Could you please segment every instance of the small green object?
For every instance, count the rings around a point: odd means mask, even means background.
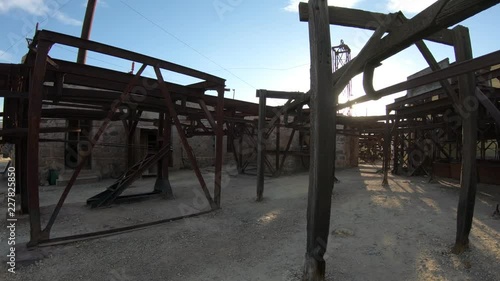
[[[51,169],[49,171],[49,176],[48,180],[50,185],[55,185],[56,183],[57,178],[58,180],[58,174],[57,170]]]

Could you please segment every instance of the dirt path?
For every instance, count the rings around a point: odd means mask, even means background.
[[[192,281],[221,280],[260,280],[264,281],[299,280],[305,249],[306,207],[308,174],[266,180],[265,201],[260,203],[254,202],[255,178],[243,175],[226,177],[222,198],[223,209],[207,215],[114,236],[67,245],[40,249],[45,258],[33,264],[21,267],[15,276],[0,272],[0,280],[188,280]],[[457,183],[449,181],[428,184],[425,178],[392,177],[388,188],[381,187],[381,176],[375,173],[376,168],[366,166],[337,172],[340,183],[336,184],[332,204],[331,234],[326,257],[329,280],[500,280],[500,221],[491,218],[500,187],[480,186],[480,194],[477,201],[470,251],[458,257],[449,253],[454,240],[456,209],[458,197]],[[190,187],[197,185],[188,170],[173,175],[172,184],[179,201],[168,201],[168,208],[162,200],[118,206],[105,210],[111,217],[85,209],[78,201],[83,202],[91,191],[80,186],[72,199],[73,204],[61,221],[59,235],[84,230],[95,230],[121,222],[135,222],[172,214],[180,202],[190,202]],[[6,249],[4,228],[1,224],[2,254]],[[56,190],[45,190],[44,198],[55,198]],[[76,226],[70,215],[76,215],[81,218]],[[27,240],[27,231],[20,231],[20,239]],[[90,217],[93,222],[92,226],[83,227]],[[150,187],[147,180],[140,184]]]

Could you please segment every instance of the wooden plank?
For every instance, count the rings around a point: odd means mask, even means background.
[[[305,99],[306,93],[300,92],[291,92],[281,91],[261,90],[257,90],[256,95],[258,98],[262,92],[263,93],[264,93],[267,98],[284,99]]]
[[[456,240],[452,251],[456,254],[459,254],[466,250],[469,244],[469,235],[472,225],[475,201],[477,185],[476,167],[477,131],[477,118],[478,112],[476,107],[465,112],[468,116],[462,116],[462,156],[460,188],[460,194],[457,212],[457,225]],[[458,26],[453,29],[455,33],[455,53],[457,61],[464,61],[472,58],[472,48],[468,29],[462,26]],[[460,99],[461,105],[465,107],[476,98],[474,96],[476,85],[474,72],[459,77]]]
[[[325,156],[336,154],[330,141],[335,140],[336,112],[335,103],[336,99],[334,96],[340,94],[341,90],[336,92],[333,86],[331,62],[331,43],[327,0],[309,0],[309,35],[311,66],[311,98],[310,102],[311,112],[310,120],[311,125],[310,168],[307,216],[307,242],[303,277],[303,281],[323,281],[325,276],[325,263],[324,256],[327,247],[330,225],[331,198],[334,182],[332,172],[335,167],[334,158]]]
[[[381,13],[370,12],[362,10],[329,6],[329,20],[330,24],[335,25],[373,30],[375,30],[387,22],[389,15]],[[443,29],[425,38],[427,40],[448,45],[453,45],[453,32],[447,29]],[[299,11],[300,21],[308,21],[309,17],[309,13],[307,3],[299,3]],[[402,13],[400,16],[406,19]],[[390,28],[388,32],[393,31]]]

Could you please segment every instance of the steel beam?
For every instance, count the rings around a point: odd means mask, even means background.
[[[225,80],[221,78],[193,69],[169,62],[123,49],[96,42],[95,41],[85,40],[80,38],[59,33],[46,30],[42,30],[37,33],[34,39],[34,43],[37,40],[45,40],[51,42],[88,50],[116,57],[149,65],[153,65],[163,69],[208,81],[212,81],[220,85],[225,85]]]
[[[116,100],[111,106],[111,108],[108,113],[108,116],[103,123],[90,142],[89,153],[84,155],[78,164],[73,173],[67,185],[63,191],[55,208],[44,230],[43,231],[45,240],[49,238],[51,229],[65,201],[81,170],[85,164],[86,160],[89,156],[95,145],[98,141],[111,121],[111,117],[114,115],[117,110],[119,105],[128,97],[133,86],[135,86],[140,76],[146,67],[148,65],[144,64],[142,66],[124,90],[120,98]]]
[[[258,122],[257,157],[257,195],[256,200],[261,202],[263,198],[264,186],[264,176],[265,170],[264,163],[266,155],[265,151],[266,151],[264,135],[266,134],[264,132],[266,128],[266,96],[264,92],[258,90],[259,94],[259,113]]]
[[[202,189],[207,200],[212,209],[219,209],[212,198],[205,181],[202,175],[197,162],[196,158],[193,153],[192,149],[188,142],[185,134],[170,96],[169,92],[162,75],[159,67],[155,66],[154,68],[159,84],[160,89],[164,95],[164,101],[167,107],[169,116],[173,121],[176,128],[182,144],[191,163],[193,169]]]
[[[42,95],[44,79],[46,68],[46,60],[52,44],[42,40],[38,42],[35,63],[31,79],[29,90],[30,95],[28,111],[28,125],[27,148],[27,167],[26,171],[28,176],[27,178],[28,204],[30,212],[30,238],[29,245],[37,245],[39,241],[47,236],[42,236],[40,215],[39,194],[39,181],[38,177],[39,159],[39,137],[42,103]]]
[[[216,205],[220,208],[221,206],[221,199],[222,177],[222,168],[224,156],[223,145],[224,132],[223,128],[224,124],[224,87],[222,87],[217,90],[218,94],[218,103],[216,109],[216,126],[212,128],[216,134],[215,168],[214,191],[214,200]],[[205,112],[209,114],[209,112]]]
[[[90,34],[92,26],[94,14],[97,2],[97,0],[88,0],[87,4],[86,11],[82,27],[81,38],[82,39],[87,40],[90,38]],[[87,49],[81,48],[78,50],[77,63],[84,64],[85,64],[86,60]]]

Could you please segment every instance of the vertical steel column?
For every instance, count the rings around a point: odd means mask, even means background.
[[[311,138],[310,147],[310,168],[307,216],[307,242],[303,277],[303,281],[323,281],[325,276],[325,262],[324,257],[327,247],[330,225],[331,199],[334,182],[332,172],[335,168],[335,152],[331,142],[336,140],[336,98],[342,91],[352,76],[347,72],[334,84],[332,73],[332,67],[330,30],[327,0],[310,0],[308,4],[309,12],[309,33],[311,68],[311,89],[310,106],[311,110],[310,123]]]
[[[28,195],[28,203],[30,214],[30,238],[29,245],[34,246],[38,244],[42,234],[40,216],[39,193],[39,179],[38,175],[39,161],[39,137],[42,103],[42,94],[46,68],[46,62],[52,43],[45,41],[39,41],[37,47],[37,52],[29,90],[28,126],[27,145],[27,156],[26,160],[27,164],[26,171]]]
[[[399,144],[400,146],[399,135],[399,129],[398,131],[399,125],[399,120],[398,113],[399,112],[395,111],[394,120],[394,131],[392,134],[394,146],[393,165],[393,174],[399,175],[398,174],[398,170],[400,153],[400,149]]]
[[[266,149],[264,137],[264,132],[266,128],[266,93],[262,90],[258,90],[259,94],[259,111],[258,126],[257,155],[257,196],[256,200],[261,202],[263,198],[264,186],[264,178],[265,168],[264,163],[266,155],[265,151]]]
[[[165,199],[173,199],[173,194],[172,189],[168,177],[168,171],[166,178],[164,173],[166,165],[168,170],[168,163],[165,161],[169,159],[166,155],[158,160],[157,167],[157,176],[154,187],[154,191],[161,192]],[[158,126],[158,135],[159,149],[161,149],[165,146],[170,146],[169,139],[166,135],[165,127],[171,124],[165,124],[165,113],[159,113]]]
[[[461,180],[461,187],[457,213],[457,227],[456,240],[453,252],[457,254],[461,253],[468,248],[469,240],[469,235],[472,225],[476,193],[477,185],[476,166],[477,136],[477,108],[473,108],[473,105],[479,106],[478,102],[475,96],[476,81],[474,72],[459,76],[459,89],[461,106],[466,109],[462,117],[462,138],[463,142],[462,149]],[[457,62],[465,61],[473,58],[470,37],[468,29],[462,26],[458,26],[453,29],[454,33],[454,44],[456,59]]]
[[[94,15],[95,9],[97,2],[97,0],[88,0],[85,16],[82,28],[81,38],[87,40],[90,38],[90,34]],[[79,49],[77,57],[77,63],[84,64],[85,64],[87,51],[86,49]]]
[[[384,171],[384,175],[382,185],[387,186],[388,184],[388,174],[390,162],[390,158],[391,138],[391,131],[389,113],[391,112],[388,110],[386,110],[386,129],[383,146],[384,160],[383,167]]]
[[[280,156],[281,152],[280,145],[280,127],[281,119],[278,119],[276,126],[276,146],[275,165],[275,176],[279,176],[280,174],[279,168],[280,166]]]
[[[160,89],[164,97],[164,101],[167,107],[169,116],[173,121],[182,144],[191,163],[193,169],[202,189],[207,200],[212,210],[216,209],[218,208],[213,199],[207,187],[206,183],[200,170],[198,164],[191,147],[188,142],[181,123],[179,119],[173,102],[163,76],[159,67],[155,66],[154,68],[159,84]]]
[[[224,121],[224,94],[225,90],[223,86],[222,88],[218,88],[217,93],[218,91],[216,114],[216,128],[212,128],[216,130],[216,146],[215,165],[214,200],[215,204],[220,208],[221,204],[221,192],[222,178],[223,152],[223,143],[224,133],[223,129]]]

